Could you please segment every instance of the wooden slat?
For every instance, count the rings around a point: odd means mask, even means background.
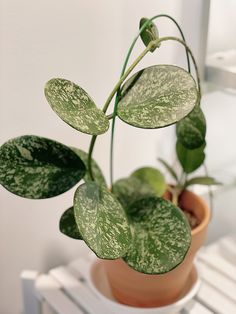
[[[229,279],[234,281],[235,283],[236,281],[236,266],[235,266],[231,263],[228,261],[217,252],[215,252],[215,247],[213,253],[212,250],[208,251],[205,249],[201,250],[198,255],[198,259],[213,268],[217,271],[228,277]]]
[[[233,301],[226,297],[221,293],[206,283],[202,283],[200,290],[196,298],[198,301],[213,311],[213,313],[218,314],[232,314],[236,313],[236,305]]]
[[[199,261],[197,264],[199,270],[202,278],[205,281],[209,284],[227,297],[231,298],[233,300],[232,301],[236,302],[236,283],[229,279],[221,273],[220,273],[214,269],[213,269],[206,264]]]
[[[181,314],[214,314],[214,313],[203,305],[198,302],[195,300],[191,300],[185,308],[185,309],[181,311]]]
[[[102,301],[97,298],[90,290],[88,286],[84,283],[82,283],[77,279],[73,276],[67,267],[58,267],[50,271],[50,275],[56,279],[62,286],[65,292],[79,305],[90,313],[94,313],[109,314],[112,312],[107,308]]]
[[[34,271],[22,271],[21,275],[22,297],[24,310],[24,314],[41,314],[41,303],[38,297],[37,298],[37,293],[35,289],[35,283],[38,276],[38,272]]]
[[[223,239],[219,241],[219,250],[222,256],[230,262],[236,265],[236,237],[230,236],[226,237],[223,238]]]
[[[85,314],[60,290],[61,287],[55,279],[48,275],[41,275],[37,278],[35,287],[39,292],[45,300],[53,309],[56,313],[61,314]]]

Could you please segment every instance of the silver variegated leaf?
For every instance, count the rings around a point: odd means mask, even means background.
[[[170,202],[158,197],[150,197],[136,202],[132,206],[132,210],[129,215],[132,232],[132,239],[131,246],[124,259],[127,264],[134,269],[140,272],[148,274],[161,274],[170,271],[182,262],[189,248],[191,241],[191,231],[189,225],[185,216],[181,210]]]
[[[149,185],[144,182],[133,176],[133,177],[124,178],[120,179],[114,183],[112,192],[114,193],[121,204],[126,211],[127,212],[129,211],[129,207],[130,205],[138,200],[148,196],[154,196],[155,192]]]
[[[118,105],[118,109],[117,113],[120,119],[129,124],[141,128],[161,128],[173,124],[187,116],[193,109],[196,104],[198,97],[198,92],[195,81],[191,75],[183,69],[172,65],[155,65],[142,70],[133,75],[123,86],[121,94],[121,99]]]
[[[109,120],[105,115],[102,110],[98,109],[93,101],[87,93],[83,89],[72,82],[64,79],[56,78],[48,81],[45,87],[45,95],[49,104],[61,119],[67,123],[74,128],[84,133],[94,135],[98,135],[104,133],[108,130],[109,126]]]
[[[141,33],[140,35],[143,42],[145,46],[149,46],[148,45],[150,42],[159,38],[158,30],[155,24],[151,21],[145,28]],[[142,26],[149,20],[147,18],[142,18],[140,21],[139,27],[141,30]],[[155,51],[156,47],[155,47],[150,51]]]
[[[92,161],[92,169],[93,175],[95,182],[101,185],[107,186],[105,178],[99,166],[93,158]],[[88,159],[88,154],[82,150],[77,148],[71,147],[71,148],[82,160],[86,166],[87,169]],[[87,170],[85,175],[83,178],[84,181],[87,182],[91,181],[90,175],[88,174],[88,170]]]
[[[85,174],[86,169],[84,164],[80,158],[68,147],[62,144],[52,140],[36,136],[26,135],[10,140],[1,146],[0,151],[0,183],[7,189],[13,193],[26,198],[39,199],[52,197],[63,193],[71,188],[82,179]]]
[[[78,229],[78,227],[76,223],[74,215],[74,211],[73,207],[71,207],[65,211],[62,215],[60,219],[59,226],[60,231],[65,235],[71,238],[79,240],[82,240],[82,237]]]
[[[205,141],[206,129],[206,122],[205,117],[200,107],[201,106],[195,106],[195,107],[191,113],[183,119],[176,124],[176,131],[178,140],[180,141],[182,145],[189,149],[195,149],[203,145]]]
[[[203,163],[205,159],[205,155],[204,151],[205,147],[205,143],[200,147],[196,149],[191,149],[191,150],[186,148],[178,141],[177,140],[176,147],[176,151],[178,159],[184,171],[188,174],[198,169]]]
[[[133,172],[131,175],[132,176],[137,178],[142,182],[150,186],[150,188],[154,191],[156,196],[162,196],[164,193],[166,189],[166,184],[165,179],[163,175],[158,169],[151,167],[142,167]]]
[[[87,182],[77,188],[74,198],[74,207],[75,219],[83,239],[86,243],[95,253],[99,257],[105,259],[115,259],[124,256],[128,249],[129,248],[131,236],[129,223],[125,212],[121,205],[113,194],[106,188],[98,185],[94,182]]]

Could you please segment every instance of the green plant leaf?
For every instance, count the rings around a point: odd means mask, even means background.
[[[141,33],[140,35],[143,42],[145,46],[149,46],[148,45],[151,41],[156,40],[159,38],[158,30],[156,26],[153,22],[150,22]],[[140,20],[139,29],[149,20],[147,18],[143,18]],[[152,49],[151,52],[155,51],[156,47]]]
[[[61,119],[67,123],[74,128],[84,133],[94,135],[98,135],[104,133],[108,130],[109,126],[109,121],[105,115],[102,110],[98,109],[93,101],[87,93],[83,89],[72,82],[64,79],[56,78],[48,81],[45,87],[45,95],[49,104]]]
[[[120,119],[133,126],[141,128],[159,128],[168,126],[182,119],[191,112],[196,104],[198,97],[198,92],[195,81],[191,75],[183,69],[172,65],[155,65],[142,70],[133,75],[123,86],[121,92],[121,99],[118,105],[118,109],[117,113]]]
[[[71,238],[79,240],[83,240],[76,223],[74,215],[74,211],[73,207],[68,208],[63,214],[60,219],[59,226],[60,231],[65,235]]]
[[[176,182],[177,184],[178,182],[178,177],[174,169],[164,160],[160,158],[158,158],[159,162],[165,167],[168,172]]]
[[[107,186],[105,178],[100,168],[94,159],[92,159],[92,169],[95,182],[101,185]],[[77,148],[71,147],[72,150],[79,156],[86,166],[87,169],[88,160],[88,154],[82,150]],[[89,176],[88,170],[87,170],[85,175],[83,178],[84,181],[87,182],[91,181],[90,174]]]
[[[185,187],[192,185],[196,185],[194,184],[201,185],[221,185],[221,183],[217,181],[212,177],[207,176],[204,176],[200,177],[196,177],[191,179],[186,182]]]
[[[74,197],[74,207],[75,219],[83,239],[86,243],[95,253],[99,257],[105,259],[115,259],[124,256],[128,249],[129,248],[131,235],[130,228],[126,214],[124,210],[116,198],[108,189],[103,186],[99,186],[94,182],[88,182],[78,187]]]
[[[129,177],[120,179],[113,184],[113,189],[112,191],[116,196],[119,201],[122,205],[126,212],[128,211],[130,205],[134,202],[142,198],[149,196],[154,196],[155,192],[149,185],[144,182],[133,176]]]
[[[186,218],[181,210],[170,202],[158,197],[150,197],[138,201],[131,206],[129,218],[131,222],[132,236],[131,246],[124,259],[129,266],[140,272],[148,274],[160,274],[170,271],[182,262],[189,248],[191,240],[191,231]]]
[[[204,151],[205,147],[205,143],[200,147],[196,149],[192,149],[192,150],[186,148],[178,141],[177,140],[176,146],[176,150],[177,156],[182,167],[184,171],[188,174],[198,169],[203,163],[205,159],[205,155]]]
[[[27,135],[11,139],[0,147],[0,183],[7,189],[13,193],[23,197],[36,199],[49,198],[63,193],[71,188],[82,179],[85,174],[86,169],[84,164],[80,158],[68,147],[55,141],[40,137]]]
[[[178,140],[180,141],[182,145],[189,149],[194,149],[198,148],[203,145],[205,141],[206,129],[206,122],[205,117],[200,107],[201,106],[195,106],[195,107],[191,113],[183,119],[176,124],[176,131]]]
[[[133,172],[131,175],[132,176],[137,178],[142,182],[150,186],[150,188],[154,191],[156,196],[162,196],[164,193],[166,189],[166,184],[165,179],[163,175],[158,169],[151,167],[142,167]]]

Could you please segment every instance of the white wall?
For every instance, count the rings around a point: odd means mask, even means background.
[[[224,0],[226,1],[218,0],[212,0],[210,7],[210,15],[208,48],[208,52],[211,53],[232,49],[236,49],[236,38],[235,34],[236,26],[236,21],[235,17],[236,9],[236,0]]]
[[[75,131],[58,118],[46,103],[43,93],[44,83],[52,77],[64,77],[79,83],[93,98],[98,106],[102,106],[109,92],[117,81],[126,52],[137,29],[140,17],[145,16],[149,17],[161,12],[170,14],[180,21],[185,21],[183,29],[188,29],[187,39],[199,58],[199,43],[195,34],[199,33],[201,21],[197,21],[193,24],[186,22],[184,10],[187,0],[181,1],[168,0],[164,1],[110,0],[93,1],[89,0],[43,0],[39,1],[25,0],[0,0],[0,123],[0,144],[13,137],[25,134],[34,134],[52,138],[66,144],[88,149],[89,137]],[[20,311],[20,295],[19,274],[22,269],[37,269],[44,272],[51,267],[63,263],[79,254],[83,247],[80,243],[66,238],[58,232],[58,221],[62,212],[71,205],[74,189],[56,198],[40,201],[27,200],[13,195],[1,187],[0,192],[0,302],[0,314],[14,314]],[[145,131],[132,128],[119,122],[117,127],[115,169],[116,177],[128,175],[134,168],[144,164],[156,164],[156,155],[171,158],[173,130]],[[153,63],[172,63],[183,64],[182,49],[175,44],[168,44],[159,51],[147,57],[140,67]],[[108,178],[109,133],[99,139],[95,152],[95,156]],[[177,34],[173,25],[169,22],[159,21],[161,34]],[[195,0],[193,9],[188,8],[188,15],[194,16],[196,10],[201,10],[201,1]],[[136,54],[142,49],[142,44],[138,44]]]

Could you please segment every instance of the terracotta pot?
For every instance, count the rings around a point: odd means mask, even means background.
[[[210,218],[210,211],[206,203],[200,197],[189,191],[184,191],[181,196],[180,201],[180,206],[186,210],[191,210],[201,223],[192,231],[192,242],[189,250],[183,262],[173,270],[167,273],[159,275],[147,275],[136,271],[129,267],[122,259],[112,260],[104,260],[103,264],[105,268],[112,292],[115,298],[121,303],[132,306],[141,307],[157,307],[173,303],[181,294],[193,266],[193,260],[196,253],[202,245],[205,239],[207,228]]]

